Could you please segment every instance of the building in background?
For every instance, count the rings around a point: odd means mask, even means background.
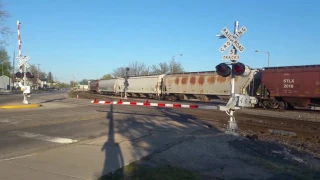
[[[39,88],[41,89],[46,88],[50,88],[50,86],[48,86],[47,82],[47,78],[43,78],[45,79],[39,79],[38,84],[39,82],[40,86]]]
[[[12,83],[11,78],[8,77],[8,76],[2,75],[4,76],[0,76],[0,89],[5,90],[10,90],[10,87]]]

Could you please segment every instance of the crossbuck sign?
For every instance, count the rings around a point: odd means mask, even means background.
[[[26,63],[29,59],[31,57],[27,56],[23,57],[19,56],[18,58],[20,61],[18,65],[18,69],[19,68],[23,65],[27,66],[25,67],[28,68],[30,67],[30,65]]]
[[[236,34],[233,34],[225,27],[221,30],[222,34],[228,39],[227,42],[222,45],[219,49],[221,53],[225,52],[232,44],[237,50],[237,51],[242,52],[245,50],[245,47],[240,43],[238,39],[248,30],[244,26],[238,30]],[[234,54],[229,54],[232,55]]]

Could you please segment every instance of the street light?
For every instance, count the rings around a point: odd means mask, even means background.
[[[270,58],[270,53],[266,51],[255,50],[257,51],[254,52],[263,52],[268,54],[268,66],[269,68]]]
[[[172,57],[171,70],[172,75],[173,73],[173,64],[175,56],[174,56]],[[177,54],[176,56],[183,56],[183,54]]]

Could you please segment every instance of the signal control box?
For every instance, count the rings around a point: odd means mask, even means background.
[[[254,97],[248,96],[250,95],[245,95],[235,94],[235,97],[233,98],[231,97],[228,102],[225,106],[218,106],[218,109],[221,111],[227,111],[231,109],[240,109],[244,107],[254,107],[255,104],[257,104],[257,99]]]
[[[24,86],[20,89],[23,90],[23,94],[30,94],[31,90],[30,91],[30,86]]]

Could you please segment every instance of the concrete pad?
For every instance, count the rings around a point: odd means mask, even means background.
[[[132,162],[140,159],[150,153],[150,151],[139,149],[112,146],[108,146],[107,143],[103,146],[83,145],[72,146],[65,148],[60,148],[32,156],[23,158],[0,162],[0,175],[3,177],[16,177],[16,171],[11,171],[5,170],[6,166],[8,169],[8,164],[12,165],[16,165],[16,169],[22,166],[22,173],[24,168],[38,169],[31,174],[35,177],[42,177],[42,179],[49,179],[50,174],[61,174],[82,179],[91,179],[95,180],[104,174],[108,173]],[[43,172],[50,172],[45,175]],[[61,179],[60,177],[55,179]]]

